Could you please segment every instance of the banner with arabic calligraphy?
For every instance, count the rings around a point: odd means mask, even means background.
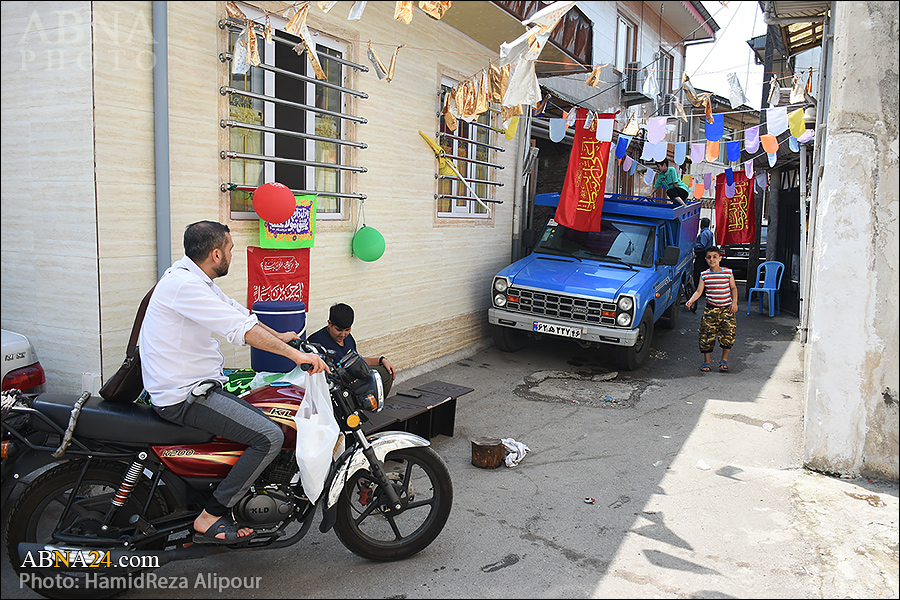
[[[601,217],[610,147],[610,142],[597,141],[595,132],[585,126],[587,110],[578,107],[575,122],[574,140],[568,166],[555,217],[557,222],[567,227],[585,232],[600,231]],[[599,114],[592,124],[596,128],[596,119],[614,118],[609,114]]]
[[[260,218],[260,247],[265,248],[308,248],[314,246],[316,222],[316,195],[301,195],[295,197],[297,205],[294,213],[286,222],[274,224]]]
[[[293,249],[270,249],[255,247],[247,247],[248,267],[248,307],[252,307],[255,301],[301,301],[309,308],[309,274],[310,252],[309,248]]]
[[[726,194],[727,181],[725,173],[719,174],[716,179],[715,205],[716,221],[716,235],[718,246],[741,243],[752,243],[755,239],[755,219],[754,186],[753,179],[748,179],[743,170],[734,172],[733,186],[734,190],[733,197],[729,198],[730,188]]]

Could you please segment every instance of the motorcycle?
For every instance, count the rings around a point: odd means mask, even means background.
[[[281,451],[232,510],[235,520],[256,530],[256,536],[227,545],[192,544],[193,522],[214,487],[247,447],[163,420],[146,404],[111,403],[85,393],[80,397],[47,393],[31,397],[18,393],[4,395],[2,422],[2,497],[6,502],[15,486],[18,493],[9,512],[6,542],[9,560],[20,580],[42,596],[61,598],[107,598],[127,590],[98,584],[98,577],[132,576],[175,560],[202,558],[219,552],[285,548],[300,541],[312,526],[317,507],[322,506],[321,533],[333,529],[344,546],[357,555],[376,561],[402,560],[423,550],[437,538],[449,517],[454,493],[448,467],[426,439],[406,432],[385,431],[366,436],[362,429],[370,414],[382,410],[384,401],[381,378],[355,351],[337,361],[333,351],[297,340],[293,344],[305,352],[317,352],[332,370],[326,377],[333,408],[345,450],[340,453],[340,438],[320,497],[311,499],[304,492],[295,456],[296,428],[293,417],[304,404],[304,388],[281,381],[253,389],[241,397],[279,423],[286,437]],[[29,478],[24,488],[16,483]]]

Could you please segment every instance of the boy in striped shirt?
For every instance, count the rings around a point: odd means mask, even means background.
[[[706,292],[706,307],[702,316],[699,334],[700,352],[704,354],[704,362],[701,367],[701,371],[710,372],[711,354],[715,347],[717,337],[722,350],[722,358],[719,365],[719,371],[728,371],[727,359],[736,337],[737,288],[731,269],[721,266],[722,253],[718,247],[712,246],[706,251],[706,261],[710,268],[702,272],[697,290],[686,303],[688,310]]]

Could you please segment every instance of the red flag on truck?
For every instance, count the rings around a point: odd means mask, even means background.
[[[734,195],[730,199],[725,190],[727,183],[725,173],[720,173],[716,179],[715,207],[716,219],[716,232],[717,242],[720,246],[741,243],[752,243],[755,239],[755,223],[754,180],[747,177],[743,170],[733,172],[734,182]]]
[[[585,127],[587,110],[578,107],[575,126],[574,139],[568,166],[555,217],[557,222],[567,227],[585,232],[600,231],[601,216],[610,148],[610,141],[601,142],[597,140],[594,132]],[[598,114],[596,119],[612,119],[614,114]]]

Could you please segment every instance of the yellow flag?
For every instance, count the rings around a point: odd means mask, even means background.
[[[444,158],[444,151],[438,144],[436,141],[420,130],[419,133],[433,151],[438,158],[439,162],[439,173],[442,175],[456,175],[455,171],[450,166],[446,158]]]
[[[788,114],[789,127],[791,135],[796,138],[800,137],[806,132],[804,121],[803,123],[804,109],[800,108]]]

